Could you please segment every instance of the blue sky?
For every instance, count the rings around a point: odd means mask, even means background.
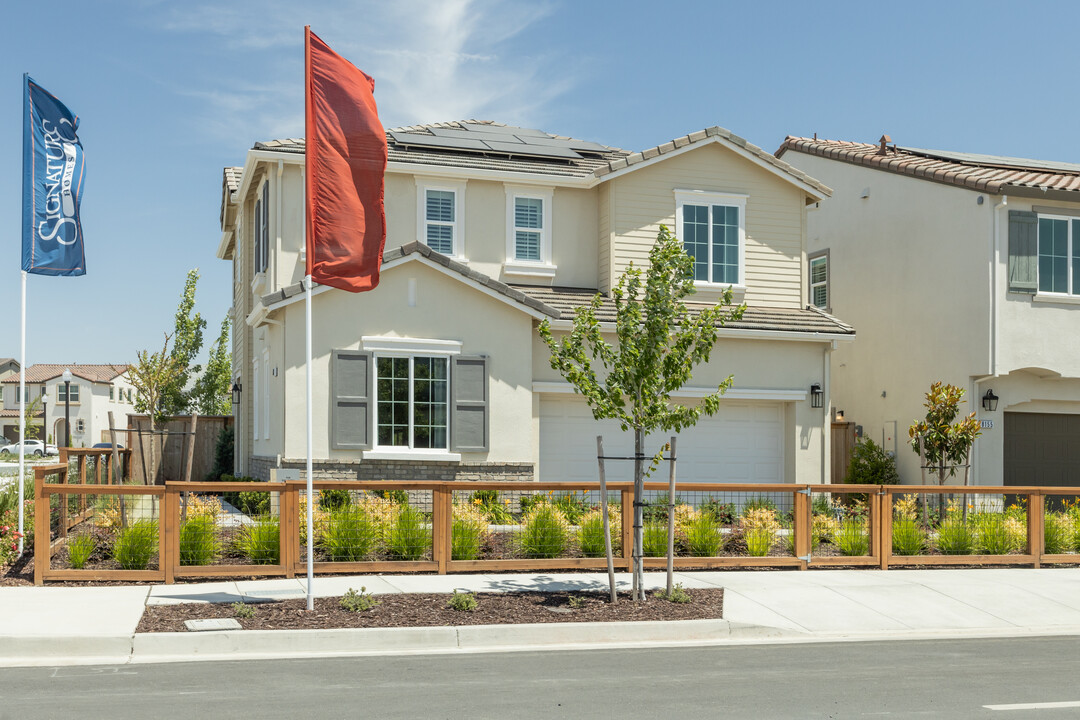
[[[241,164],[254,141],[303,135],[303,26],[307,24],[340,53],[374,77],[381,118],[386,126],[471,118],[499,120],[639,151],[706,126],[720,125],[773,152],[788,134],[873,142],[885,131],[900,145],[1078,162],[1075,32],[1080,6],[1064,2],[912,2],[888,5],[862,2],[511,2],[496,0],[353,2],[61,1],[8,3],[0,43],[2,63],[0,129],[0,207],[8,261],[0,273],[4,356],[18,356],[22,73],[27,72],[79,114],[88,166],[83,208],[88,274],[80,278],[29,277],[27,362],[130,362],[139,349],[157,349],[171,323],[188,268],[202,272],[196,305],[208,322],[207,346],[230,304],[231,268],[216,257],[222,167]]]

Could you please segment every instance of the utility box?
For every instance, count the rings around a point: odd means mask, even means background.
[[[897,453],[897,421],[886,421],[883,426],[882,435],[882,449],[889,453],[895,458]]]

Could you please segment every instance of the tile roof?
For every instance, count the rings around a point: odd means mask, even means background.
[[[0,418],[16,418],[20,417],[20,411],[17,409],[0,409]],[[44,410],[40,410],[40,411],[34,414],[34,417],[42,417],[44,414]]]
[[[812,307],[803,309],[793,308],[773,308],[748,306],[741,320],[725,322],[724,328],[752,330],[855,335],[854,329],[831,315]],[[577,309],[589,305],[597,291],[592,289],[582,288],[513,286],[519,290],[559,311],[558,319],[568,320],[573,318]],[[602,322],[613,322],[615,318],[615,305],[611,296],[605,296],[596,318]],[[691,310],[709,308],[709,303],[686,303]]]
[[[777,151],[775,156],[780,157],[790,150],[957,186],[991,194],[1010,192],[1022,194],[1058,191],[1078,193],[1080,199],[1080,166],[1076,165],[1015,158],[919,149],[886,144],[884,153],[880,144],[863,143],[788,136]]]
[[[129,364],[34,364],[25,369],[25,382],[30,383],[41,383],[61,376],[65,369],[70,369],[74,376],[93,382],[109,382],[129,369]],[[19,383],[20,377],[16,374],[1,381],[6,384]]]
[[[420,255],[542,314],[557,320],[572,320],[576,309],[587,306],[596,294],[597,290],[584,288],[542,287],[505,284],[433,250],[425,244],[414,241],[384,253],[384,264],[415,254]],[[805,333],[854,335],[854,329],[836,318],[817,309],[747,307],[742,320],[726,322],[724,328]],[[295,283],[279,291],[262,296],[262,305],[269,308],[303,292],[302,283]],[[602,322],[613,322],[615,315],[614,301],[607,295],[596,317]],[[703,309],[711,306],[703,303],[687,303],[691,309]]]
[[[238,191],[243,169],[242,167],[225,167],[223,173],[223,183],[230,194]]]
[[[509,156],[501,154],[487,155],[473,152],[451,151],[400,145],[390,133],[410,133],[432,135],[432,129],[461,129],[465,124],[510,127],[493,121],[468,120],[401,127],[387,130],[388,156],[389,162],[423,165],[517,172],[578,179],[600,178],[617,171],[713,137],[723,139],[778,170],[828,196],[832,192],[827,186],[726,129],[716,126],[685,135],[668,142],[640,152],[631,152],[617,148],[605,146],[606,151],[586,154],[579,159],[567,160]],[[303,154],[306,142],[301,137],[255,143],[254,149]],[[558,139],[575,140],[566,136],[553,135]]]

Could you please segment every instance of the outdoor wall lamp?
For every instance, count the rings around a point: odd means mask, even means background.
[[[820,383],[814,383],[810,386],[811,404],[812,408],[823,408],[823,392]]]
[[[986,393],[982,398],[982,405],[983,409],[992,412],[996,411],[998,405],[999,397],[993,394],[992,389],[988,389]]]
[[[242,388],[240,383],[237,380],[233,385],[231,389],[232,397],[232,405],[239,405],[241,401],[241,396]]]

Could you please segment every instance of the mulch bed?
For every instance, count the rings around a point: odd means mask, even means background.
[[[236,618],[243,628],[253,630],[447,626],[536,623],[585,622],[660,621],[702,619],[720,619],[723,615],[723,588],[687,590],[693,600],[689,603],[676,603],[652,597],[645,603],[630,602],[628,594],[620,594],[619,603],[610,605],[608,593],[574,592],[477,593],[478,607],[473,611],[459,611],[447,607],[448,594],[419,594],[381,595],[376,597],[380,604],[368,611],[352,612],[343,609],[338,598],[319,598],[314,601],[315,609],[308,613],[303,599],[250,604],[256,615],[252,618],[237,618],[231,604],[190,604],[146,607],[136,632],[185,632],[184,621],[193,619]],[[571,608],[570,597],[581,598],[581,607]]]

